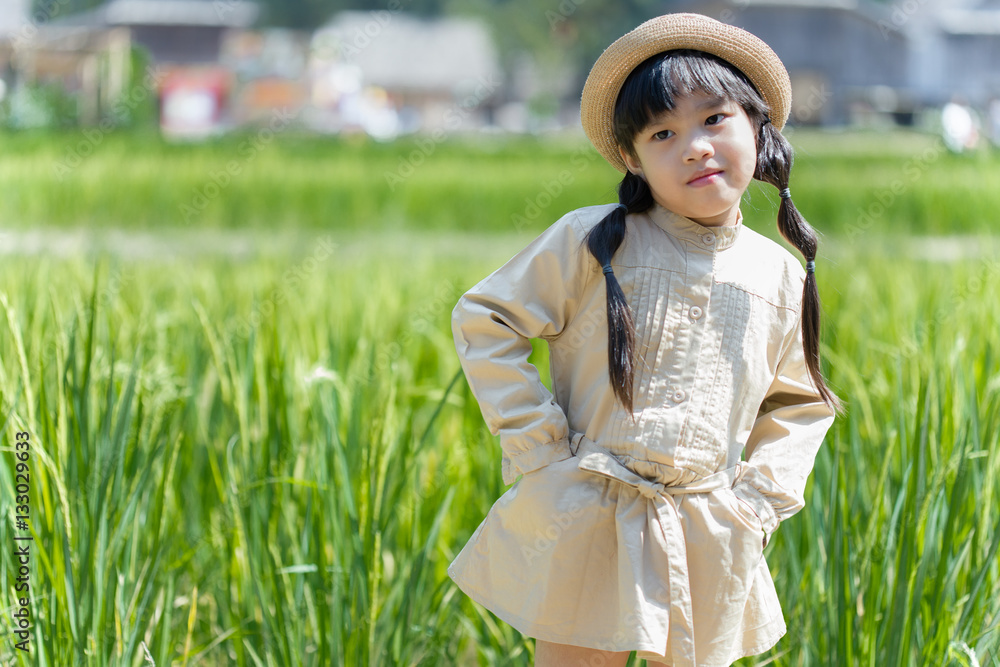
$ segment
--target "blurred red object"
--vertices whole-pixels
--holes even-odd
[[[232,74],[226,68],[207,66],[191,67],[173,67],[167,71],[160,88],[160,126],[163,133],[171,137],[198,138],[217,133],[222,130],[229,94],[232,84]]]

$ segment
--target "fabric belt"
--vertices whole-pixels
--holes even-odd
[[[612,454],[581,434],[575,437],[579,469],[612,479],[634,488],[653,504],[658,521],[660,531],[654,530],[652,537],[667,555],[670,615],[668,633],[675,667],[686,665],[696,665],[692,606],[685,537],[674,496],[710,492],[733,485],[741,475],[742,463],[700,479],[688,485],[670,486],[649,480],[630,470]]]

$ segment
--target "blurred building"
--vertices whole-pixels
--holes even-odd
[[[79,97],[81,122],[95,125],[120,105],[121,100],[131,95],[158,96],[165,131],[181,134],[202,134],[212,132],[224,123],[231,82],[230,72],[218,65],[222,42],[227,31],[248,26],[257,18],[256,4],[242,0],[113,0],[93,10],[50,20],[43,10],[31,14],[28,21],[5,42],[14,84],[35,83],[56,83]],[[133,71],[132,53],[136,46],[149,55],[154,71],[148,74]]]
[[[205,64],[218,62],[224,33],[229,29],[248,26],[256,20],[258,9],[254,3],[235,0],[212,2],[205,0],[114,0],[90,12],[69,18],[65,22],[75,25],[92,25],[99,31],[110,27],[127,29],[132,43],[145,48],[155,63],[186,64]]]
[[[0,102],[5,98],[13,81],[13,64],[12,60],[13,52],[12,44],[25,29],[30,27],[29,14],[29,6],[30,0],[0,0]]]
[[[220,65],[232,73],[236,82],[232,103],[232,119],[238,125],[267,122],[277,114],[298,117],[309,103],[310,90],[307,71],[311,33],[284,29],[248,29],[229,31],[223,41]]]
[[[247,123],[265,122],[276,114],[293,116],[314,129],[331,132],[362,131],[382,139],[417,130],[432,132],[481,128],[492,124],[503,75],[487,27],[477,20],[452,18],[425,21],[397,11],[343,12],[314,32],[251,28],[259,9],[249,0],[113,0],[93,10],[49,21],[43,14],[29,20],[25,15],[29,0],[0,0],[11,7],[23,7],[18,19],[13,11],[2,15],[18,38],[0,38],[0,65],[7,64],[13,85],[54,83],[79,100],[80,122],[92,125],[104,122],[120,100],[137,84],[158,98],[161,127],[170,136],[202,136]],[[152,80],[133,70],[132,52],[137,48],[147,53],[155,72]]]
[[[919,77],[924,70],[931,73],[924,87],[935,101],[944,102],[953,94],[960,95],[976,106],[983,106],[989,96],[1000,96],[1000,0],[964,4],[959,1],[943,4],[937,15],[937,24],[929,30],[923,25],[927,41],[918,51],[914,64],[914,77]]]
[[[769,43],[787,67],[793,84],[793,121],[808,124],[846,124],[883,116],[905,124],[913,121],[914,113],[924,106],[940,107],[957,93],[976,106],[985,106],[991,95],[1000,94],[1000,4],[997,0],[911,0],[885,4],[850,0],[715,0],[693,3],[687,8],[747,29]]]
[[[150,94],[156,98],[163,132],[178,136],[202,136],[237,126],[292,116],[303,125],[324,132],[363,132],[382,139],[413,131],[436,133],[499,127],[522,132],[547,127],[532,120],[527,101],[542,99],[562,115],[552,119],[552,127],[576,125],[579,96],[576,71],[542,72],[529,56],[517,60],[506,79],[487,25],[472,18],[420,19],[400,11],[342,12],[314,32],[253,28],[259,9],[251,0],[112,0],[91,11],[49,21],[44,11],[29,12],[30,0],[0,0],[0,100],[38,84],[52,83],[68,92],[82,124],[102,124],[128,98]],[[909,124],[923,107],[939,107],[956,97],[981,110],[1000,95],[1000,0],[700,0],[696,2],[673,1],[663,3],[663,11],[696,11],[748,29],[770,44],[788,67],[793,87],[792,121],[801,124],[835,125],[890,120]],[[152,78],[137,70],[136,49],[148,54],[153,70]]]
[[[401,132],[420,130],[432,132],[483,128],[490,124],[502,82],[502,74],[494,47],[486,26],[478,20],[453,18],[422,20],[401,13],[377,12],[342,12],[313,35],[310,68],[312,88],[312,107],[310,122],[314,127],[331,131],[362,129],[373,135],[389,137]]]

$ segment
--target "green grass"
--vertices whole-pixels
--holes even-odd
[[[533,232],[438,234],[388,225],[387,230],[333,235],[342,245],[324,254],[323,231],[305,232],[278,252],[247,257],[153,258],[7,256],[0,273],[0,513],[14,515],[14,432],[31,434],[32,654],[16,653],[9,634],[0,648],[0,663],[21,665],[531,665],[532,644],[454,588],[444,570],[500,494],[499,449],[461,375],[450,331],[450,311],[459,295],[514,253]],[[898,232],[871,226],[853,237],[830,232],[818,273],[824,304],[824,358],[831,385],[848,404],[819,454],[803,511],[781,526],[766,551],[790,630],[773,651],[740,665],[973,665],[1000,666],[1000,342],[1000,304],[993,293],[1000,271],[995,245],[978,245],[979,254],[955,263],[910,258]],[[15,567],[6,555],[0,573],[3,628],[12,628]],[[823,146],[819,137],[813,150],[857,156],[866,147]],[[7,554],[18,531],[5,519],[0,538]],[[540,344],[533,358],[546,378],[547,355]],[[164,147],[164,152],[189,155],[210,149]]]
[[[434,245],[415,246],[406,265],[398,253],[369,254],[363,276],[332,258],[294,287],[285,278],[304,258],[238,263],[215,259],[193,269],[157,262],[102,266],[93,283],[88,262],[17,259],[4,263],[0,378],[5,445],[22,429],[32,436],[33,613],[38,627],[32,664],[141,664],[143,642],[157,665],[201,657],[197,664],[475,664],[528,663],[529,645],[454,589],[443,570],[501,492],[497,447],[459,373],[447,322],[454,299],[507,250],[483,251],[485,241],[434,263]],[[965,645],[985,664],[998,664],[1000,468],[996,323],[1000,304],[986,296],[997,264],[944,265],[902,260],[889,266],[840,255],[824,274],[828,376],[850,409],[836,424],[818,460],[805,510],[780,528],[768,553],[791,630],[776,651],[776,664],[962,665]],[[5,514],[11,514],[12,458],[6,454],[0,479]],[[0,584],[10,600],[11,570],[5,569]],[[4,521],[3,543],[12,544],[10,524]]]
[[[580,205],[614,201],[618,174],[579,136],[506,139],[496,136],[438,141],[428,138],[378,144],[360,137],[342,139],[300,136],[294,128],[273,135],[261,130],[194,145],[167,143],[155,135],[114,133],[8,134],[0,136],[1,219],[7,228],[71,227],[149,229],[176,228],[421,229],[507,232],[543,228],[561,212]],[[922,233],[973,233],[991,230],[1000,202],[1000,189],[986,186],[1000,169],[1000,152],[961,156],[948,154],[933,136],[911,132],[852,134],[798,130],[789,134],[797,152],[791,185],[798,206],[818,227],[831,232],[864,231],[873,226]],[[748,222],[773,225],[774,188],[753,188],[745,211]]]

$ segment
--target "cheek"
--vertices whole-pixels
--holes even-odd
[[[753,180],[753,176],[756,170],[757,164],[757,154],[751,150],[747,155],[745,162],[744,169],[747,185]]]
[[[739,169],[741,180],[745,180],[745,185],[749,185],[753,178],[757,165],[757,160],[756,145],[751,137],[748,141],[742,142],[740,146],[737,148]]]
[[[752,125],[745,116],[740,117],[740,122],[733,125],[733,132],[730,136],[731,161],[737,166],[741,181],[745,180],[745,185],[749,185],[757,166],[757,146]]]

